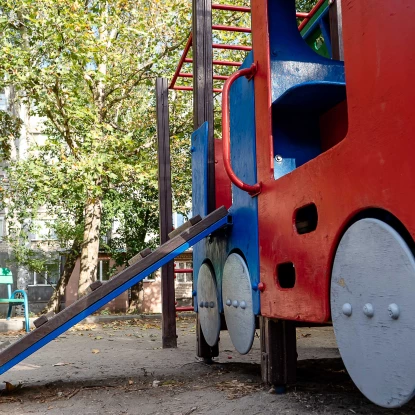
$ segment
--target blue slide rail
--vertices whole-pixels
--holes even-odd
[[[166,252],[166,255],[112,291],[96,302],[92,304],[50,333],[25,349],[25,350],[13,358],[3,364],[0,368],[0,375],[4,373],[30,355],[41,348],[54,339],[91,314],[98,310],[106,304],[134,285],[141,281],[147,276],[157,270],[180,254],[184,252],[192,246],[206,237],[213,232],[228,224],[228,216],[224,216],[214,223],[175,249],[170,252]],[[6,353],[9,349],[13,348],[13,344],[1,352],[0,355]],[[58,313],[55,317],[60,315]]]

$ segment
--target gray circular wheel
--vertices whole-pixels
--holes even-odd
[[[204,263],[199,269],[197,285],[197,291],[198,311],[201,328],[207,344],[212,347],[216,345],[218,341],[220,333],[220,318],[215,275],[213,270],[208,264]]]
[[[233,253],[228,256],[224,266],[222,286],[222,290],[223,304],[228,331],[232,342],[237,351],[242,354],[248,353],[252,346],[255,332],[255,316],[253,311],[252,290],[250,277],[248,269],[244,259],[236,253]]]
[[[409,401],[415,394],[415,360],[412,355],[412,348],[415,343],[415,263],[413,255],[403,238],[389,225],[379,220],[368,218],[355,222],[344,234],[336,252],[333,266],[331,286],[331,314],[336,338],[340,353],[348,372],[356,385],[367,398],[378,405],[389,408],[400,407]]]

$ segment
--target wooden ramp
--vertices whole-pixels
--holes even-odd
[[[155,271],[216,230],[228,224],[228,213],[225,207],[221,207],[213,212],[197,223],[189,227],[162,245],[153,252],[145,256],[138,262],[134,263],[104,284],[91,286],[92,292],[80,299],[51,318],[44,317],[38,320],[41,325],[4,350],[0,354],[0,375],[12,367],[91,314],[128,289],[142,280],[148,275]]]

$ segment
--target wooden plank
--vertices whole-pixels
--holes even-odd
[[[98,280],[94,282],[89,286],[89,287],[91,291],[94,291],[103,285],[104,284],[100,281]]]
[[[145,248],[145,249],[141,251],[134,256],[128,260],[128,264],[131,265],[139,261],[148,255],[152,252],[150,248]]]
[[[214,132],[213,127],[214,123],[213,100],[213,68],[212,29],[212,15],[211,0],[193,0],[192,4],[193,22],[193,42],[192,46],[193,56],[193,84],[194,120],[194,130],[197,130],[203,123],[207,121],[209,130],[208,135],[208,167],[208,213],[212,212],[215,208],[215,173]]]
[[[154,264],[165,256],[173,251],[208,228],[228,214],[226,208],[222,207],[207,216],[199,223],[185,231],[180,235],[168,241],[139,262],[123,270],[117,275],[104,284],[98,289],[81,298],[50,319],[38,328],[29,333],[7,348],[0,353],[0,366],[22,353],[29,347],[46,336],[101,299],[128,281]]]
[[[276,386],[285,386],[289,384],[295,383],[296,379],[297,351],[296,353],[296,329],[295,322],[280,320],[274,320],[264,317],[260,317],[261,362],[261,373],[263,382]]]
[[[342,15],[341,4],[340,0],[334,0],[330,5],[329,13],[330,27],[330,33],[332,52],[332,59],[339,60],[344,60],[343,46],[342,29]]]
[[[178,235],[185,230],[189,228],[195,224],[201,221],[202,219],[200,215],[196,215],[198,216],[193,217],[188,221],[184,223],[180,226],[168,234],[168,238],[170,239]]]
[[[33,323],[36,328],[39,327],[44,324],[52,317],[55,315],[55,312],[51,311],[45,314],[44,314],[34,321]]]
[[[156,83],[157,136],[158,138],[158,169],[159,196],[160,245],[164,243],[169,239],[168,234],[173,230],[172,221],[172,201],[171,178],[170,141],[168,97],[168,80],[164,78],[157,78]],[[162,267],[161,272],[162,315],[162,344],[163,348],[177,348],[175,299],[174,274],[174,262],[172,261]]]

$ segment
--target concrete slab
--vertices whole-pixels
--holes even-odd
[[[3,333],[13,331],[17,331],[24,330],[25,328],[25,323],[24,318],[11,318],[10,320],[2,319],[0,319],[0,333]],[[34,318],[30,318],[29,320],[30,328],[34,328],[34,323],[33,325]]]

